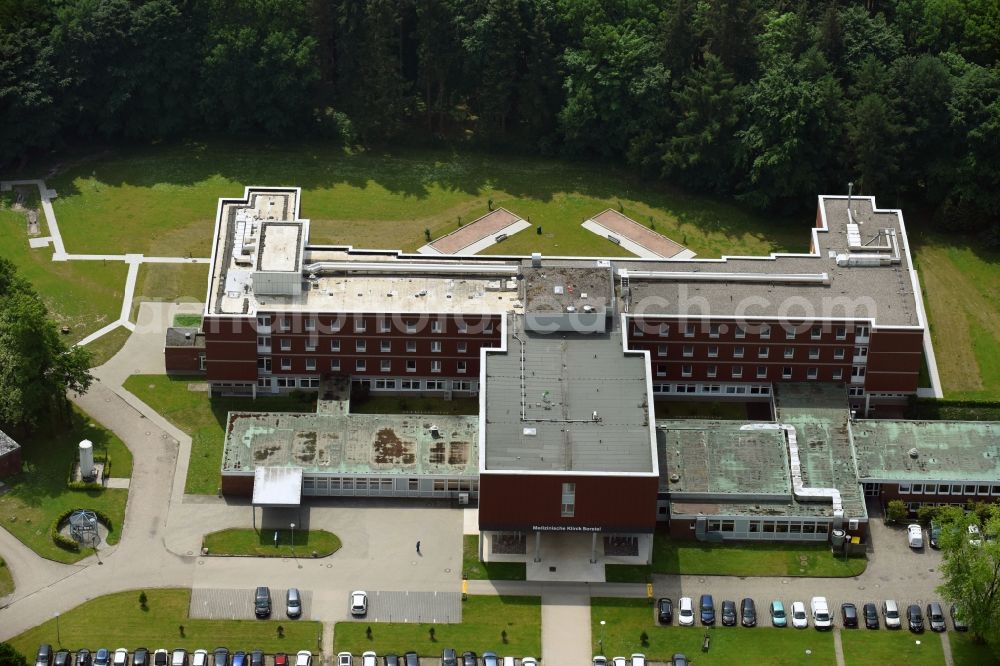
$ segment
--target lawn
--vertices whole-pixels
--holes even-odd
[[[919,272],[934,343],[939,371],[946,399],[1000,400],[1000,266],[1000,254],[988,252],[961,238],[921,233],[915,242],[915,262]]]
[[[357,655],[371,649],[382,655],[393,651],[400,654],[413,650],[424,656],[440,656],[443,647],[452,647],[459,651],[471,650],[480,654],[491,649],[499,654],[529,655],[541,658],[541,606],[539,597],[515,596],[470,596],[462,605],[462,622],[458,624],[338,622],[334,630],[334,652],[349,651]],[[366,630],[369,626],[373,630],[371,639],[367,638]],[[432,626],[434,630],[433,641],[430,632]]]
[[[858,575],[864,571],[867,563],[863,556],[845,558],[834,556],[827,545],[812,546],[794,543],[753,543],[719,544],[670,539],[663,531],[657,531],[654,539],[653,572],[660,574],[693,574],[747,576],[849,577]]]
[[[85,490],[71,490],[67,488],[67,477],[71,463],[78,456],[78,443],[87,438],[94,444],[95,458],[111,456],[111,476],[124,478],[131,476],[132,456],[120,439],[93,421],[82,411],[74,410],[71,425],[53,423],[21,441],[24,461],[22,473],[10,479],[11,490],[0,497],[0,524],[42,557],[65,563],[78,561],[90,553],[73,553],[58,547],[50,538],[50,528],[54,519],[68,509],[85,508],[101,511],[111,519],[113,526],[107,541],[112,544],[119,542],[128,491],[123,489]]]
[[[86,349],[91,353],[91,367],[97,367],[104,364],[118,353],[131,335],[131,332],[123,326],[119,326],[86,345]]]
[[[773,216],[756,215],[734,205],[688,195],[640,179],[621,167],[469,152],[459,153],[445,149],[352,153],[331,145],[282,143],[276,146],[217,141],[127,149],[71,168],[48,183],[60,192],[54,204],[66,245],[75,252],[136,252],[151,255],[208,256],[218,198],[241,195],[245,185],[286,185],[303,187],[301,213],[312,221],[312,240],[319,243],[350,243],[354,246],[414,250],[425,243],[424,229],[439,237],[488,212],[489,199],[544,228],[541,236],[528,229],[490,250],[498,253],[593,254],[625,254],[621,248],[579,227],[582,221],[607,208],[618,208],[705,256],[766,253],[778,249],[805,250],[811,221],[807,215],[794,222],[776,222]]]
[[[732,627],[714,627],[707,630],[703,627],[660,626],[655,623],[652,605],[645,599],[595,598],[591,600],[591,636],[594,654],[602,653],[608,656],[644,653],[649,661],[668,661],[675,652],[682,652],[700,666],[711,664],[763,664],[774,665],[836,664],[832,633],[763,627],[748,629]],[[705,632],[711,636],[710,652],[702,653],[701,646]],[[641,639],[644,632],[648,637],[645,645]],[[603,619],[606,623],[602,630],[600,623]],[[603,653],[600,643],[603,637]]]
[[[940,637],[932,632],[926,632],[922,635],[915,635],[907,631],[870,631],[862,630],[845,630],[841,632],[845,661],[846,665],[878,664],[882,666],[939,666],[945,662]]]
[[[131,319],[135,321],[140,301],[171,302],[203,302],[206,296],[208,272],[208,264],[177,264],[145,263],[140,266],[136,282],[136,289],[132,306]]]
[[[461,415],[477,415],[479,411],[479,402],[477,398],[458,398],[450,400],[432,397],[388,396],[380,396],[356,397],[352,394],[350,409],[352,413],[385,414],[415,413],[420,414]]]
[[[478,580],[525,580],[526,574],[526,567],[524,563],[510,562],[493,562],[489,563],[480,561],[478,557],[478,535],[463,535],[463,577]]]
[[[744,420],[748,420],[746,404],[738,402],[731,403],[723,402],[677,401],[658,400],[653,403],[657,419],[681,419],[686,418]]]
[[[178,327],[191,327],[200,328],[202,321],[202,316],[195,314],[176,314],[173,318],[173,326]]]
[[[0,598],[1,598],[12,593],[15,588],[12,575],[4,560],[0,558]]]
[[[1000,664],[1000,658],[986,643],[977,643],[969,633],[949,632],[949,637],[953,659],[955,666],[985,666],[989,664]]]
[[[230,397],[209,399],[207,390],[189,390],[189,385],[204,387],[204,382],[193,382],[188,378],[171,377],[163,375],[132,375],[125,381],[124,387],[133,394],[192,437],[192,446],[184,492],[191,494],[215,494],[218,490],[224,434],[224,425],[229,411],[264,411],[315,412],[315,394],[306,393],[267,397],[250,398]]]
[[[301,649],[316,651],[321,628],[320,622],[305,621],[215,620],[190,619],[188,615],[190,589],[146,589],[148,611],[140,610],[138,589],[95,598],[59,616],[59,641],[54,618],[9,640],[20,653],[31,657],[42,642],[74,649],[86,646],[92,650],[102,646],[133,650],[138,647],[157,648],[212,649],[217,646],[225,646],[232,650],[262,649],[267,652],[282,651],[292,653]],[[284,638],[277,638],[278,625],[283,626]]]
[[[203,547],[207,548],[210,555],[221,555],[279,557],[297,556],[302,557],[327,557],[341,548],[341,541],[336,535],[324,530],[295,530],[293,534],[289,529],[278,530],[277,546],[274,537],[275,530],[262,530],[243,528],[234,528],[211,533],[204,536]]]

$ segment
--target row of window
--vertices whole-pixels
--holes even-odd
[[[264,372],[271,372],[273,365],[270,357],[258,358],[258,369]],[[379,371],[385,373],[393,372],[394,362],[390,359],[383,359],[378,362]],[[287,357],[280,357],[279,362],[280,371],[292,371],[293,367],[292,359]],[[306,372],[318,371],[317,358],[306,358],[304,363]],[[368,368],[368,359],[357,359],[354,365],[354,372],[366,372]],[[340,359],[330,359],[329,364],[329,372],[341,372],[343,368]],[[405,372],[417,373],[417,360],[405,360]],[[430,370],[433,374],[442,372],[442,361],[433,359],[430,363]],[[468,367],[467,361],[456,361],[456,373],[461,374],[467,373]],[[376,367],[374,361],[372,367]]]
[[[733,359],[741,359],[745,357],[745,346],[731,346]],[[868,346],[859,346],[854,351],[854,359],[865,359],[868,355]],[[682,357],[692,359],[695,355],[695,345],[684,345],[682,349]],[[669,357],[669,344],[658,344],[656,352],[657,357]],[[720,354],[720,347],[716,345],[709,345],[706,350],[708,358],[718,358]],[[817,347],[809,347],[807,353],[808,359],[817,360],[821,357],[821,349]],[[846,348],[838,347],[833,349],[833,360],[844,360],[846,356]],[[795,359],[797,347],[784,347],[783,352],[783,359]],[[757,348],[757,358],[766,359],[770,357],[770,347],[762,346]]]
[[[465,380],[431,380],[409,379],[375,379],[373,380],[355,380],[355,383],[376,390],[429,391],[440,391],[449,390],[467,392],[474,391],[477,383]],[[318,377],[280,377],[273,377],[274,387],[291,389],[298,388],[320,388],[320,381]],[[259,378],[257,384],[259,388],[271,388],[272,378]],[[218,384],[218,386],[230,386],[230,384]]]
[[[396,483],[399,479],[382,477],[366,478],[344,477],[323,477],[313,478],[307,477],[303,479],[303,490],[341,491],[360,491],[389,492],[395,489],[402,490]],[[478,492],[479,484],[477,480],[463,479],[434,479],[432,486],[434,491],[471,492]],[[406,491],[416,492],[420,490],[420,478],[408,478]]]
[[[711,384],[683,384],[653,383],[653,393],[700,394],[752,395],[770,395],[771,389],[769,385],[740,384],[733,385]]]
[[[262,350],[270,350],[272,343],[271,336],[257,336],[257,347]],[[379,353],[390,353],[394,350],[393,340],[381,340],[378,345]],[[355,341],[354,350],[358,353],[367,353],[369,340],[360,339]],[[293,341],[289,338],[279,338],[279,344],[280,350],[285,352],[292,351]],[[318,345],[318,340],[310,338],[305,340],[304,347],[307,352],[317,351]],[[342,351],[342,340],[329,340],[329,351],[336,353]],[[418,345],[416,340],[407,340],[404,347],[407,353],[416,353]],[[442,341],[430,341],[430,353],[441,353],[443,349]],[[456,354],[468,354],[468,343],[459,341],[456,345]]]
[[[439,334],[445,332],[444,321],[437,319],[404,320],[398,328],[408,334],[415,334],[424,332],[426,325],[430,324],[430,332]],[[459,334],[479,333],[491,335],[494,331],[494,324],[491,319],[480,325],[471,326],[466,322],[460,321],[456,322],[456,329]],[[323,333],[338,333],[342,331],[347,315],[342,315],[321,328]],[[278,318],[278,330],[282,332],[292,332],[293,319],[287,316]],[[309,332],[314,332],[318,330],[316,317],[305,317],[301,319],[304,331]],[[390,333],[394,330],[392,321],[384,319],[378,319],[376,328],[379,333]],[[367,333],[368,323],[364,319],[354,318],[352,330],[356,333]],[[257,317],[257,329],[271,329],[271,317],[267,315],[261,315]]]
[[[694,376],[694,366],[690,364],[682,364],[680,374],[681,378],[689,378]],[[734,379],[740,379],[744,377],[744,366],[731,366],[729,375]],[[706,365],[704,369],[705,376],[710,379],[718,377],[718,365]],[[831,368],[830,379],[834,381],[841,381],[844,377],[844,368]],[[669,365],[665,364],[656,364],[655,369],[655,377],[667,377]],[[760,379],[768,379],[769,366],[762,366],[756,367],[755,378]],[[806,367],[806,379],[815,380],[819,379],[819,367]],[[782,366],[781,379],[792,379],[794,372],[793,366]],[[852,371],[852,377],[861,378],[865,377],[865,367],[855,367]]]
[[[976,495],[983,496],[1000,496],[1000,485],[982,484],[906,483],[899,483],[898,488],[899,494],[963,495],[968,496]]]
[[[710,323],[706,324],[687,323],[680,326],[684,337],[695,337],[700,325],[702,331],[707,331],[710,338],[719,338],[730,331],[731,324]],[[671,325],[667,323],[647,323],[641,320],[634,320],[632,331],[633,337],[642,337],[647,334],[656,335],[667,338],[670,334]],[[761,339],[771,339],[772,328],[768,323],[748,326],[736,325],[733,331],[735,339],[745,339],[749,329]],[[809,331],[809,338],[813,340],[821,340],[823,333],[823,326],[816,325],[811,327]],[[856,337],[862,339],[868,338],[870,330],[868,325],[858,325],[855,329]],[[834,328],[836,340],[846,340],[848,332],[847,326],[839,326]],[[785,340],[796,340],[800,332],[792,327],[784,327]]]

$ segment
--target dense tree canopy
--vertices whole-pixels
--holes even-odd
[[[0,257],[0,427],[9,432],[30,432],[49,416],[68,416],[66,391],[82,392],[88,388],[92,380],[89,370],[91,356],[81,347],[67,347],[41,300],[28,283],[17,275],[14,264]]]
[[[552,154],[623,161],[647,174],[702,191],[737,197],[763,208],[809,207],[818,192],[842,192],[848,179],[885,204],[931,210],[944,227],[980,233],[1000,245],[1000,0],[826,0],[819,2],[776,0],[104,0],[0,0],[0,165],[19,162],[66,143],[84,140],[162,140],[203,134],[336,139],[365,146],[402,140],[458,140]]]

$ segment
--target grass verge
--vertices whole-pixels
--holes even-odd
[[[392,652],[399,654],[412,650],[423,656],[439,657],[443,648],[452,647],[458,651],[471,650],[480,654],[491,649],[499,654],[507,654],[541,656],[541,605],[539,597],[515,596],[470,596],[462,605],[462,622],[458,624],[338,622],[334,630],[334,652],[349,651],[356,655],[368,650],[373,650],[380,654]],[[369,626],[372,631],[370,640],[365,632]]]
[[[124,327],[120,326],[116,328],[86,345],[86,349],[91,353],[91,367],[97,367],[104,364],[118,353],[131,335],[131,331]]]
[[[990,645],[984,642],[978,642],[968,633],[952,632],[948,633],[954,666],[980,666],[1000,664],[1000,657],[991,649]]]
[[[702,542],[673,540],[662,531],[658,531],[654,538],[653,571],[659,574],[691,574],[747,576],[853,577],[862,573],[868,565],[865,556],[852,556],[847,558],[833,555],[826,545],[813,546],[794,543],[761,543],[711,544]]]
[[[111,457],[111,476],[125,478],[131,476],[132,457],[126,446],[112,433],[93,421],[82,411],[74,409],[69,424],[53,423],[22,440],[23,472],[8,480],[12,489],[0,498],[0,520],[4,528],[41,556],[58,562],[71,563],[86,557],[92,552],[74,553],[60,548],[51,540],[50,529],[53,521],[65,511],[77,508],[86,508],[100,511],[111,519],[113,527],[107,538],[110,545],[119,542],[128,491],[123,489],[71,490],[67,487],[67,478],[71,465],[78,455],[78,445],[81,440],[88,439],[93,443],[95,458]]]
[[[432,397],[378,396],[356,397],[352,395],[350,409],[352,413],[381,414],[403,414],[408,413],[450,415],[477,415],[479,410],[478,398],[460,398],[449,400]]]
[[[193,382],[188,378],[159,375],[132,375],[125,381],[124,387],[193,438],[185,488],[185,492],[191,494],[215,494],[219,486],[219,475],[224,437],[224,425],[229,411],[262,411],[315,412],[315,395],[306,393],[252,399],[236,397],[210,398],[205,390],[190,390],[189,385],[204,387],[204,382]]]
[[[660,626],[655,623],[653,607],[646,599],[596,598],[591,599],[591,632],[594,654],[615,655],[629,655],[636,652],[644,653],[649,661],[669,661],[674,653],[681,652],[700,666],[711,664],[758,664],[798,666],[802,664],[836,664],[832,633],[761,627],[750,629],[731,627],[696,627]],[[711,648],[706,654],[701,651],[702,639],[707,632],[711,638]],[[607,624],[600,626],[602,620]]]
[[[605,567],[605,581],[611,583],[646,583],[652,581],[652,567],[647,565],[635,565],[607,564]]]
[[[478,557],[478,535],[463,535],[463,576],[468,579],[481,580],[526,580],[526,564],[516,562],[481,562]]]
[[[940,637],[928,631],[922,635],[915,635],[907,631],[870,631],[861,630],[845,630],[841,632],[841,637],[845,661],[847,665],[876,664],[883,666],[938,666],[944,663],[944,655]]]
[[[15,588],[12,575],[4,560],[0,558],[0,598],[4,597],[12,593]]]
[[[85,646],[93,650],[101,646],[155,649],[159,647],[193,649],[226,646],[233,650],[261,649],[270,652],[282,651],[292,653],[301,649],[316,651],[322,623],[309,621],[211,620],[193,619],[188,616],[190,589],[147,589],[147,610],[141,610],[138,598],[141,590],[132,590],[99,597],[60,614],[58,638],[54,618],[9,640],[19,652],[31,658],[40,643],[75,649]],[[284,638],[277,638],[277,628],[283,626]]]
[[[275,530],[261,530],[242,528],[234,528],[211,533],[204,536],[203,547],[207,548],[210,555],[275,557],[288,557],[292,556],[305,557],[327,557],[341,548],[341,542],[338,536],[325,530],[297,530],[293,532],[287,529],[277,530],[277,546],[274,537]]]
[[[195,314],[176,314],[173,319],[173,326],[178,327],[192,327],[197,328],[201,326],[203,316]]]

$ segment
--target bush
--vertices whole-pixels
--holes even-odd
[[[932,520],[937,520],[941,511],[941,507],[927,505],[923,505],[918,509],[917,514],[918,522],[926,526],[929,525]]]
[[[60,533],[60,526],[69,519],[70,515],[78,509],[74,508],[65,511],[56,517],[50,528],[50,532],[52,540],[58,547],[71,552],[80,552],[80,546],[74,539],[65,536]],[[105,526],[109,532],[113,531],[113,523],[106,515],[99,511],[94,511],[98,521]]]
[[[901,500],[896,499],[889,502],[886,508],[885,517],[886,522],[890,524],[896,524],[905,520],[908,514],[908,510],[905,503]]]

